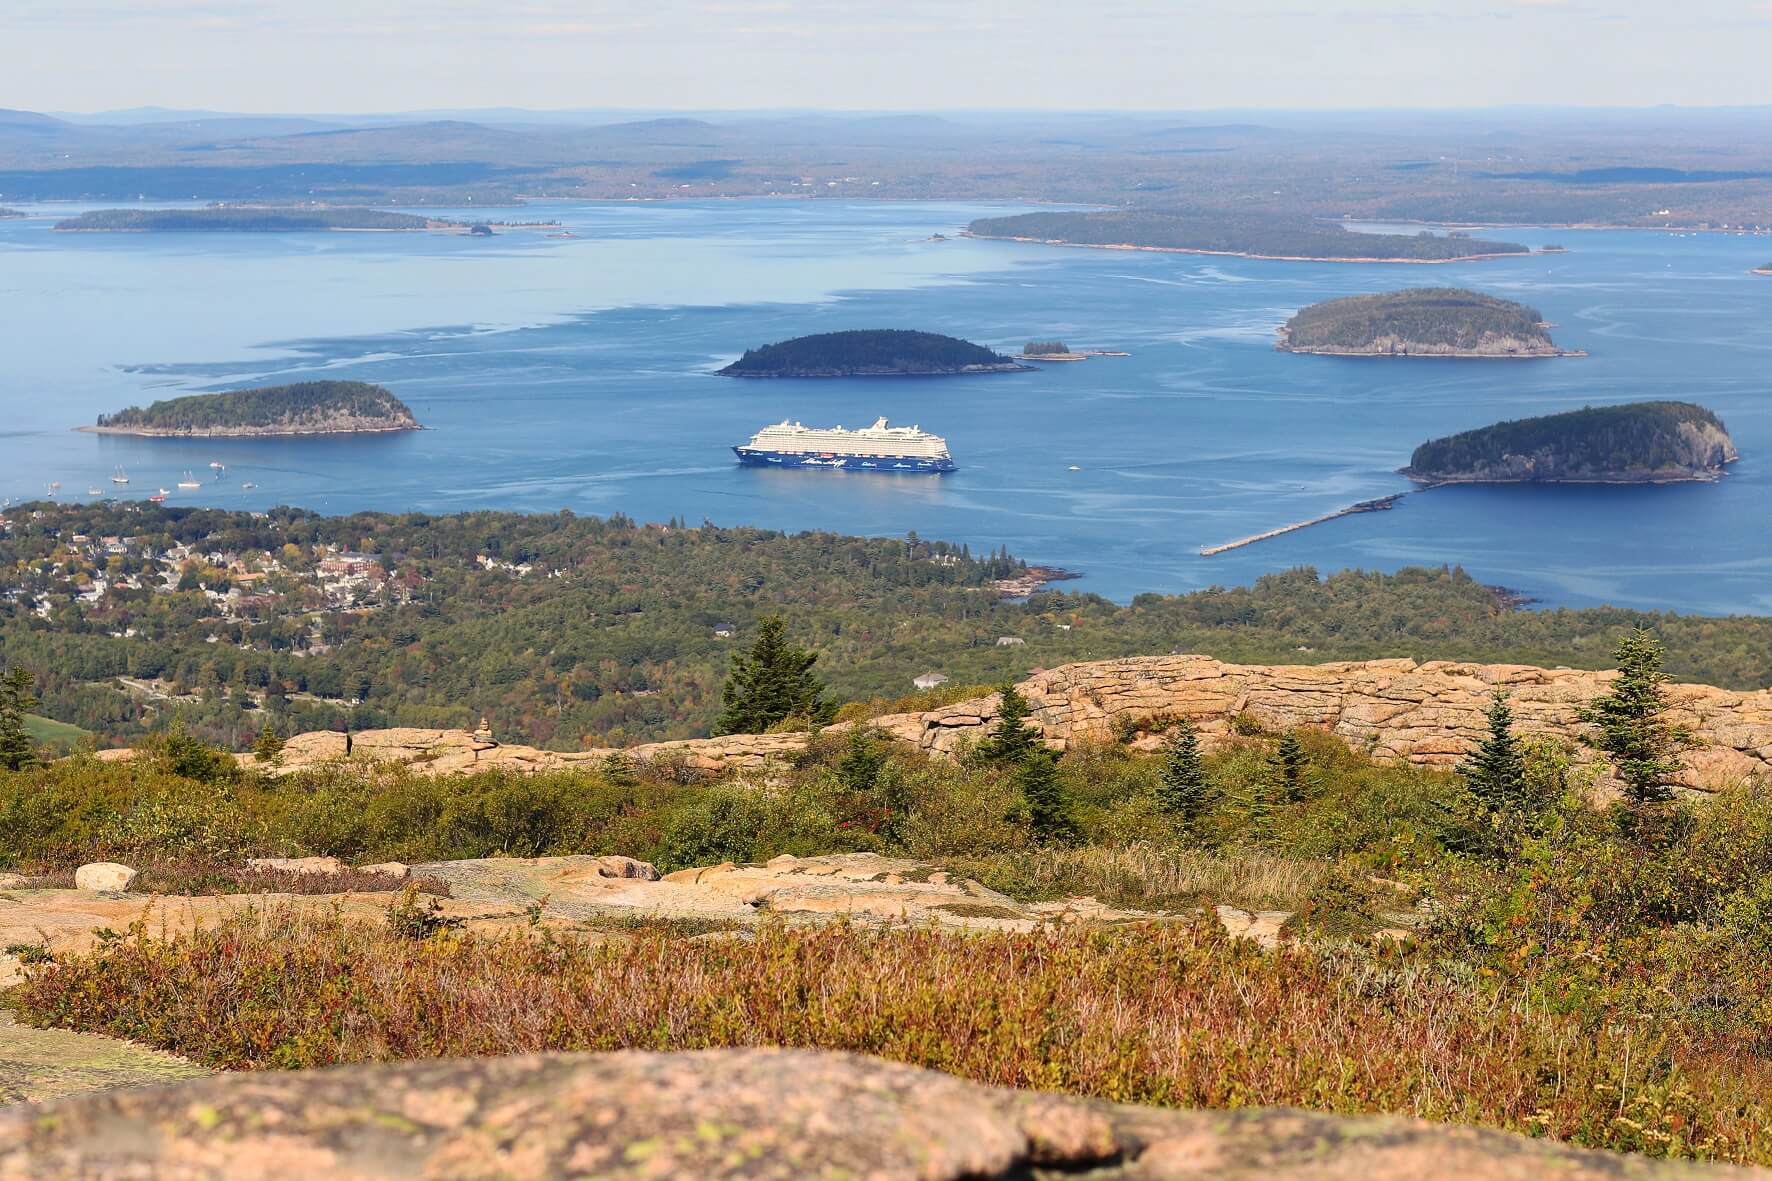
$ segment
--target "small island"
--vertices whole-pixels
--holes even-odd
[[[1685,402],[1660,401],[1598,407],[1511,421],[1430,441],[1417,448],[1401,474],[1421,483],[1658,483],[1717,479],[1739,455],[1722,421],[1710,410]]]
[[[1441,236],[1425,231],[1415,235],[1358,233],[1337,224],[1252,215],[1134,211],[1041,212],[974,220],[965,231],[971,237],[1112,249],[1223,255],[1286,261],[1389,263],[1444,263],[1532,253],[1525,245],[1479,239],[1457,233]]]
[[[477,236],[492,236],[495,226],[526,229],[557,228],[558,222],[512,223],[466,222],[360,207],[218,205],[188,209],[97,209],[59,222],[52,228],[62,232],[397,232],[429,231]]]
[[[1277,349],[1290,352],[1340,356],[1504,358],[1535,358],[1585,355],[1556,347],[1540,312],[1528,306],[1472,291],[1452,288],[1413,288],[1389,293],[1332,299],[1302,309],[1281,327]]]
[[[747,350],[740,359],[717,371],[719,375],[747,378],[814,378],[860,376],[933,376],[1011,372],[1032,368],[984,347],[957,338],[927,332],[900,330],[859,330],[810,335]]]
[[[17,209],[6,207],[0,207],[0,220],[9,219],[16,219],[25,217],[27,215],[22,211]]]
[[[175,398],[100,416],[96,425],[78,428],[86,432],[156,437],[266,437],[398,432],[422,429],[409,408],[383,386],[353,381],[318,381]]]

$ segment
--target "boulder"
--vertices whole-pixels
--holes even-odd
[[[386,877],[399,881],[405,881],[410,875],[410,868],[407,864],[398,862],[387,862],[370,864],[357,867],[357,872],[367,874]]]
[[[330,856],[312,856],[297,858],[250,858],[246,864],[249,869],[264,871],[320,875],[338,875],[344,873],[347,867],[338,858]]]
[[[75,886],[78,890],[100,892],[121,892],[126,890],[137,875],[137,870],[122,864],[113,862],[86,863],[77,869],[75,875]]]
[[[658,881],[660,876],[656,868],[650,863],[624,856],[612,855],[597,858],[597,866],[599,874],[604,877],[622,879],[633,879],[645,881]]]
[[[1000,1181],[1046,1175],[1121,1181],[1435,1181],[1480,1181],[1768,1178],[1767,1172],[1679,1164],[1588,1151],[1488,1130],[1382,1117],[1340,1117],[1288,1110],[1175,1111],[992,1088],[904,1065],[817,1051],[744,1049],[679,1053],[559,1054],[382,1064],[305,1072],[231,1074],[145,1089],[115,1091],[0,1111],[0,1181],[251,1181],[323,1177],[332,1181],[630,1179],[866,1179],[870,1181]]]

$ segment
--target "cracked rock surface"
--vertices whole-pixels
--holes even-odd
[[[1238,1181],[1495,1181],[1769,1177],[1763,1172],[1681,1165],[1582,1151],[1496,1132],[1387,1118],[1343,1118],[1283,1110],[1220,1112],[1163,1111],[980,1086],[921,1069],[842,1054],[754,1049],[665,1054],[548,1055],[370,1065],[311,1072],[242,1074],[0,1110],[0,1181],[256,1181],[273,1178],[379,1181],[430,1178],[525,1181],[571,1178],[825,1179],[829,1181],[955,1181],[1067,1176],[1146,1181],[1209,1177]]]

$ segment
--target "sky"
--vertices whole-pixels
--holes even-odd
[[[534,108],[947,110],[970,109],[1456,108],[1517,104],[1599,106],[1772,105],[1772,0],[505,0],[0,0],[0,107],[81,112],[147,106],[272,113],[357,112],[512,106]]]

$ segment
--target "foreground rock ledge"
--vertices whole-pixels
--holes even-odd
[[[1047,1167],[1075,1176],[1151,1181],[1186,1178],[1377,1181],[1668,1178],[1765,1178],[1765,1171],[1677,1165],[1573,1149],[1496,1132],[1387,1118],[1340,1118],[1285,1110],[1170,1112],[984,1087],[924,1070],[847,1055],[806,1051],[734,1050],[673,1054],[548,1055],[351,1067],[327,1071],[236,1075],[0,1111],[0,1181],[250,1181],[287,1178],[370,1181],[429,1178],[528,1181],[562,1178],[809,1178],[926,1181],[1028,1178]]]

